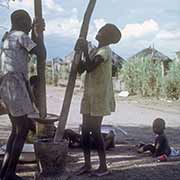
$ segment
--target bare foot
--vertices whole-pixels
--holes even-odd
[[[105,169],[98,168],[98,169],[94,171],[89,175],[92,176],[101,177],[107,175],[111,174],[110,173],[109,169],[108,171],[107,168]]]
[[[87,174],[85,173],[90,173],[91,171],[91,166],[82,166],[79,170],[75,172],[75,175],[79,176],[80,175]]]

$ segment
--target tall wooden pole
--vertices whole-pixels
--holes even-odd
[[[64,131],[68,116],[73,93],[76,79],[77,73],[77,68],[80,61],[82,57],[82,52],[81,50],[75,52],[74,59],[72,63],[71,69],[67,86],[63,103],[59,120],[58,128],[57,128],[54,140],[55,142],[60,141],[61,141],[64,133]],[[90,1],[86,10],[81,28],[80,34],[79,37],[82,38],[86,39],[87,37],[88,30],[91,16],[95,6],[96,2],[96,0],[90,0]]]
[[[46,86],[45,73],[46,63],[46,59],[42,59],[39,57],[37,57],[37,66],[38,84],[38,107],[40,114],[40,116],[43,120],[46,117],[47,113],[46,96]],[[35,18],[42,20],[40,19],[44,18],[42,16],[42,1],[40,0],[34,0],[34,2]],[[43,44],[44,40],[43,32],[41,33],[39,33],[39,37],[38,40],[41,41],[40,44]]]

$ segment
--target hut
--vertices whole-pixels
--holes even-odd
[[[162,74],[164,75],[166,74],[168,69],[169,69],[169,65],[172,61],[172,59],[171,59],[167,56],[157,50],[153,47],[151,47],[151,46],[141,51],[128,59],[128,60],[132,61],[130,60],[141,59],[148,59],[154,62],[158,62],[157,61],[161,63],[162,69]]]

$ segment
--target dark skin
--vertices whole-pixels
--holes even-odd
[[[158,127],[154,125],[153,124],[153,129],[154,133],[158,135],[158,138],[156,138],[155,147],[154,157],[155,156],[159,156],[159,154],[163,148],[164,144],[164,142],[166,139],[166,137],[164,133],[164,127],[159,127],[158,125]],[[166,147],[166,151],[167,155],[169,154],[170,150],[170,148],[168,147]]]
[[[153,123],[153,132],[157,135],[155,139],[155,143],[154,145],[150,144],[145,145],[139,149],[139,152],[143,152],[150,151],[152,153],[153,157],[155,157],[159,156],[163,154],[169,155],[171,150],[170,149],[167,138],[166,137],[164,132],[165,126],[164,124],[159,124]]]
[[[83,49],[83,52],[86,60],[85,62],[81,61],[79,65],[78,71],[80,74],[84,72],[86,70],[87,72],[91,72],[104,61],[102,57],[100,56],[95,56],[95,58],[91,60],[89,57],[88,48],[88,43],[87,41],[83,39],[79,39],[77,42],[78,45],[75,45],[78,46],[82,49]],[[104,35],[105,33],[104,29],[102,29],[97,33],[96,38],[97,42],[98,40],[98,48],[99,48],[110,45],[110,42],[108,42]],[[76,46],[74,50],[78,50],[78,48],[76,49]]]
[[[25,32],[28,35],[32,29],[32,34],[31,36],[32,40],[36,43],[36,47],[35,47],[28,53],[33,54],[34,54],[43,59],[47,58],[46,57],[46,50],[43,42],[40,40],[40,36],[38,34],[43,31],[44,31],[45,27],[45,25],[44,20],[34,20],[33,24],[31,20],[32,19],[27,18],[26,20],[22,21],[21,20],[21,24],[16,24],[12,25],[10,32],[11,31],[16,30]]]
[[[24,144],[29,130],[32,128],[32,123],[30,119],[28,119],[27,115],[17,117],[13,117],[10,113],[9,115],[12,125],[12,130],[9,138],[7,143],[7,147],[4,158],[1,168],[0,175],[0,179],[5,180],[13,180],[22,179],[15,174],[17,164]],[[41,21],[37,21],[37,20],[32,24],[31,19],[29,18],[25,18],[21,21],[15,22],[13,23],[10,31],[16,30],[17,31],[22,31],[26,33],[28,35],[32,28],[32,40],[38,45],[28,53],[33,54],[34,54],[41,57],[42,58],[46,58],[46,53],[44,45],[40,40],[39,33],[43,32],[44,28],[45,25],[43,20]]]
[[[101,132],[101,126],[103,118],[103,116],[95,116],[87,115],[83,114],[82,136],[82,144],[84,144],[83,150],[84,152],[85,163],[83,167],[81,167],[77,173],[77,175],[79,175],[90,172],[91,168],[90,148],[86,145],[89,144],[90,137],[90,133],[92,133],[92,137],[94,137],[96,145],[96,147],[98,154],[100,162],[99,168],[95,171],[98,173],[102,173],[107,171],[106,158],[105,147],[103,138]],[[81,61],[78,68],[78,71],[80,74],[86,71],[89,73],[93,72],[104,60],[101,56],[95,56],[95,58],[94,59],[90,59],[88,52],[88,42],[83,39],[79,39],[76,45],[75,50],[83,50],[83,51],[85,58],[85,62]],[[96,36],[96,40],[98,41],[98,48],[99,48],[110,45],[110,43],[106,38],[106,33],[104,29],[100,29]]]

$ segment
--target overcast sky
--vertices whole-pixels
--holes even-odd
[[[128,58],[143,49],[154,45],[155,48],[172,58],[175,57],[175,52],[180,49],[180,0],[128,0],[124,1],[118,0],[98,0],[90,23],[90,30],[87,38],[96,44],[94,37],[99,28],[106,23],[114,23],[120,28],[123,36],[121,42],[111,47],[117,53],[124,58]],[[63,58],[66,55],[72,50],[79,33],[80,28],[83,16],[89,0],[42,0],[43,4],[43,12],[46,23],[45,40],[48,53],[48,58],[56,57],[58,56]],[[16,9],[26,9],[33,16],[33,0],[22,0],[22,2],[16,0],[16,2],[12,2],[9,9],[1,7],[0,8],[0,38],[5,31],[1,26],[7,27],[7,31],[10,26],[9,15]],[[0,0],[1,4],[4,0]]]

